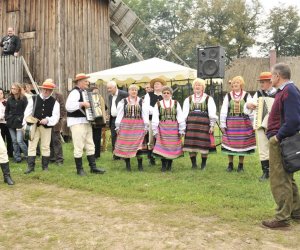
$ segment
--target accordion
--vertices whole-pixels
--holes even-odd
[[[100,98],[98,93],[83,91],[82,94],[84,103],[85,102],[89,102],[90,104],[90,108],[86,108],[85,111],[87,120],[90,122],[94,122],[96,119],[103,118],[103,114],[102,114]]]
[[[257,101],[256,113],[254,117],[254,129],[257,129],[262,128],[267,129],[268,124],[268,120],[269,114],[271,110],[272,106],[274,102],[274,98],[270,97],[259,97]]]

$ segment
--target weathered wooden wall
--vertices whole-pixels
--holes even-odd
[[[16,32],[22,40],[22,46],[21,53],[24,57],[36,82],[40,83],[47,78],[53,78],[60,88],[61,92],[66,92],[68,79],[73,79],[76,73],[84,72],[89,73],[106,69],[110,67],[110,37],[109,14],[109,0],[0,0],[0,36],[5,35],[8,27],[14,27]]]
[[[234,61],[231,65],[226,68],[224,81],[223,86],[224,91],[229,91],[230,87],[227,82],[234,77],[239,75],[243,77],[245,81],[245,89],[248,91],[256,91],[259,87],[259,82],[257,81],[259,74],[263,71],[270,71],[270,58],[242,58]],[[280,57],[276,59],[277,63],[282,62],[287,63],[291,67],[292,77],[291,77],[298,87],[300,87],[300,73],[299,69],[300,61],[300,57]]]

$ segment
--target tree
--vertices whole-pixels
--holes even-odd
[[[270,14],[267,19],[267,31],[269,31],[271,36],[269,40],[262,45],[269,49],[274,47],[278,56],[295,56],[300,55],[300,29],[299,24],[300,18],[296,7],[292,6],[285,7],[281,6],[279,7],[275,7],[271,10]]]

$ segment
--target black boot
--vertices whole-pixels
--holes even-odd
[[[167,164],[166,165],[167,171],[171,171],[172,167],[173,160],[167,160]]]
[[[143,159],[141,158],[139,158],[137,159],[138,163],[138,169],[139,171],[143,171],[143,164],[142,166]]]
[[[207,157],[202,157],[201,168],[201,170],[203,170],[207,167],[206,166]]]
[[[238,166],[237,172],[244,172],[243,163],[239,163]]]
[[[1,163],[1,165],[0,163],[3,174],[4,179],[4,183],[7,183],[9,185],[14,185],[14,183],[12,179],[11,178],[10,173],[9,164],[8,162],[6,163]]]
[[[233,162],[229,162],[228,166],[226,170],[228,172],[232,172],[233,170]]]
[[[261,164],[263,173],[261,177],[260,176],[260,181],[264,181],[268,179],[269,177],[269,160],[263,160],[265,161],[261,161]]]
[[[98,168],[97,169],[96,164],[95,160],[96,160],[94,155],[88,155],[87,157],[89,164],[90,168],[90,172],[92,173],[99,174],[104,174],[105,172],[105,170],[104,169]]]
[[[165,159],[161,159],[162,166],[161,171],[164,172],[166,171],[167,167],[167,160]]]
[[[196,156],[191,156],[193,157],[190,157],[192,164],[192,169],[196,169],[197,167],[197,163]]]
[[[126,168],[126,169],[129,173],[131,171],[131,167],[130,158],[125,158]]]
[[[33,156],[28,156],[27,159],[27,165],[28,165],[27,169],[24,173],[24,174],[28,174],[34,171],[35,169],[35,158],[37,157]]]
[[[77,171],[77,175],[84,176],[86,176],[86,172],[85,174],[82,163],[82,157],[78,158],[75,158],[75,162]]]
[[[50,159],[50,157],[42,156],[42,170],[44,171],[48,171],[49,169],[48,170],[48,166]]]

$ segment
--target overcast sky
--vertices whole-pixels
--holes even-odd
[[[300,0],[283,0],[285,1],[279,0],[260,0],[261,3],[263,7],[265,14],[269,14],[271,9],[274,7],[285,5],[286,7],[292,5],[297,7],[300,16]],[[258,48],[255,46],[248,51],[250,51],[250,55],[255,57],[259,57],[261,56],[258,52]],[[260,41],[262,41],[262,38],[259,36],[256,38]]]

